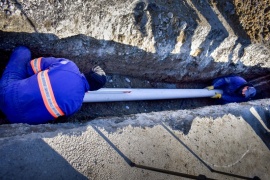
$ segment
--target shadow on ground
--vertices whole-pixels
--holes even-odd
[[[0,175],[1,179],[48,179],[89,179],[83,175],[75,169],[58,153],[54,150],[46,143],[41,139],[36,139],[28,141],[21,140],[17,140],[16,147],[14,149],[14,144],[10,145],[6,144],[1,144],[0,152],[1,156],[0,171]]]

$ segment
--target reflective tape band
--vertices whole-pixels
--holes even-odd
[[[41,58],[37,58],[33,60],[30,62],[32,69],[35,74],[41,71],[41,59],[43,58],[39,57]]]
[[[64,115],[63,111],[60,109],[55,99],[53,92],[48,74],[48,70],[46,70],[38,73],[37,77],[39,86],[43,101],[47,109],[51,115],[55,118],[59,117]]]

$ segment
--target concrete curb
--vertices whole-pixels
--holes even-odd
[[[49,124],[33,126],[22,124],[0,126],[0,175],[1,179],[123,179],[179,179],[195,177],[204,177],[218,179],[252,178],[256,176],[262,179],[267,179],[270,175],[270,156],[267,125],[270,101],[266,99],[239,104],[234,103],[224,106],[214,106],[191,110],[169,111],[136,115],[106,119],[98,119],[85,124]],[[260,127],[258,117],[265,125]],[[182,128],[189,129],[185,133]],[[254,111],[258,113],[259,117],[255,115]]]

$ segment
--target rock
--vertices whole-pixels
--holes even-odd
[[[166,15],[170,18],[173,18],[173,14],[174,13],[170,12]]]

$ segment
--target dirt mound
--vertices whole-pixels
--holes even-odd
[[[235,6],[236,12],[239,17],[240,22],[243,27],[253,42],[258,43],[263,43],[270,47],[270,32],[269,34],[270,27],[270,1],[268,0],[234,0],[234,2],[233,2]]]

